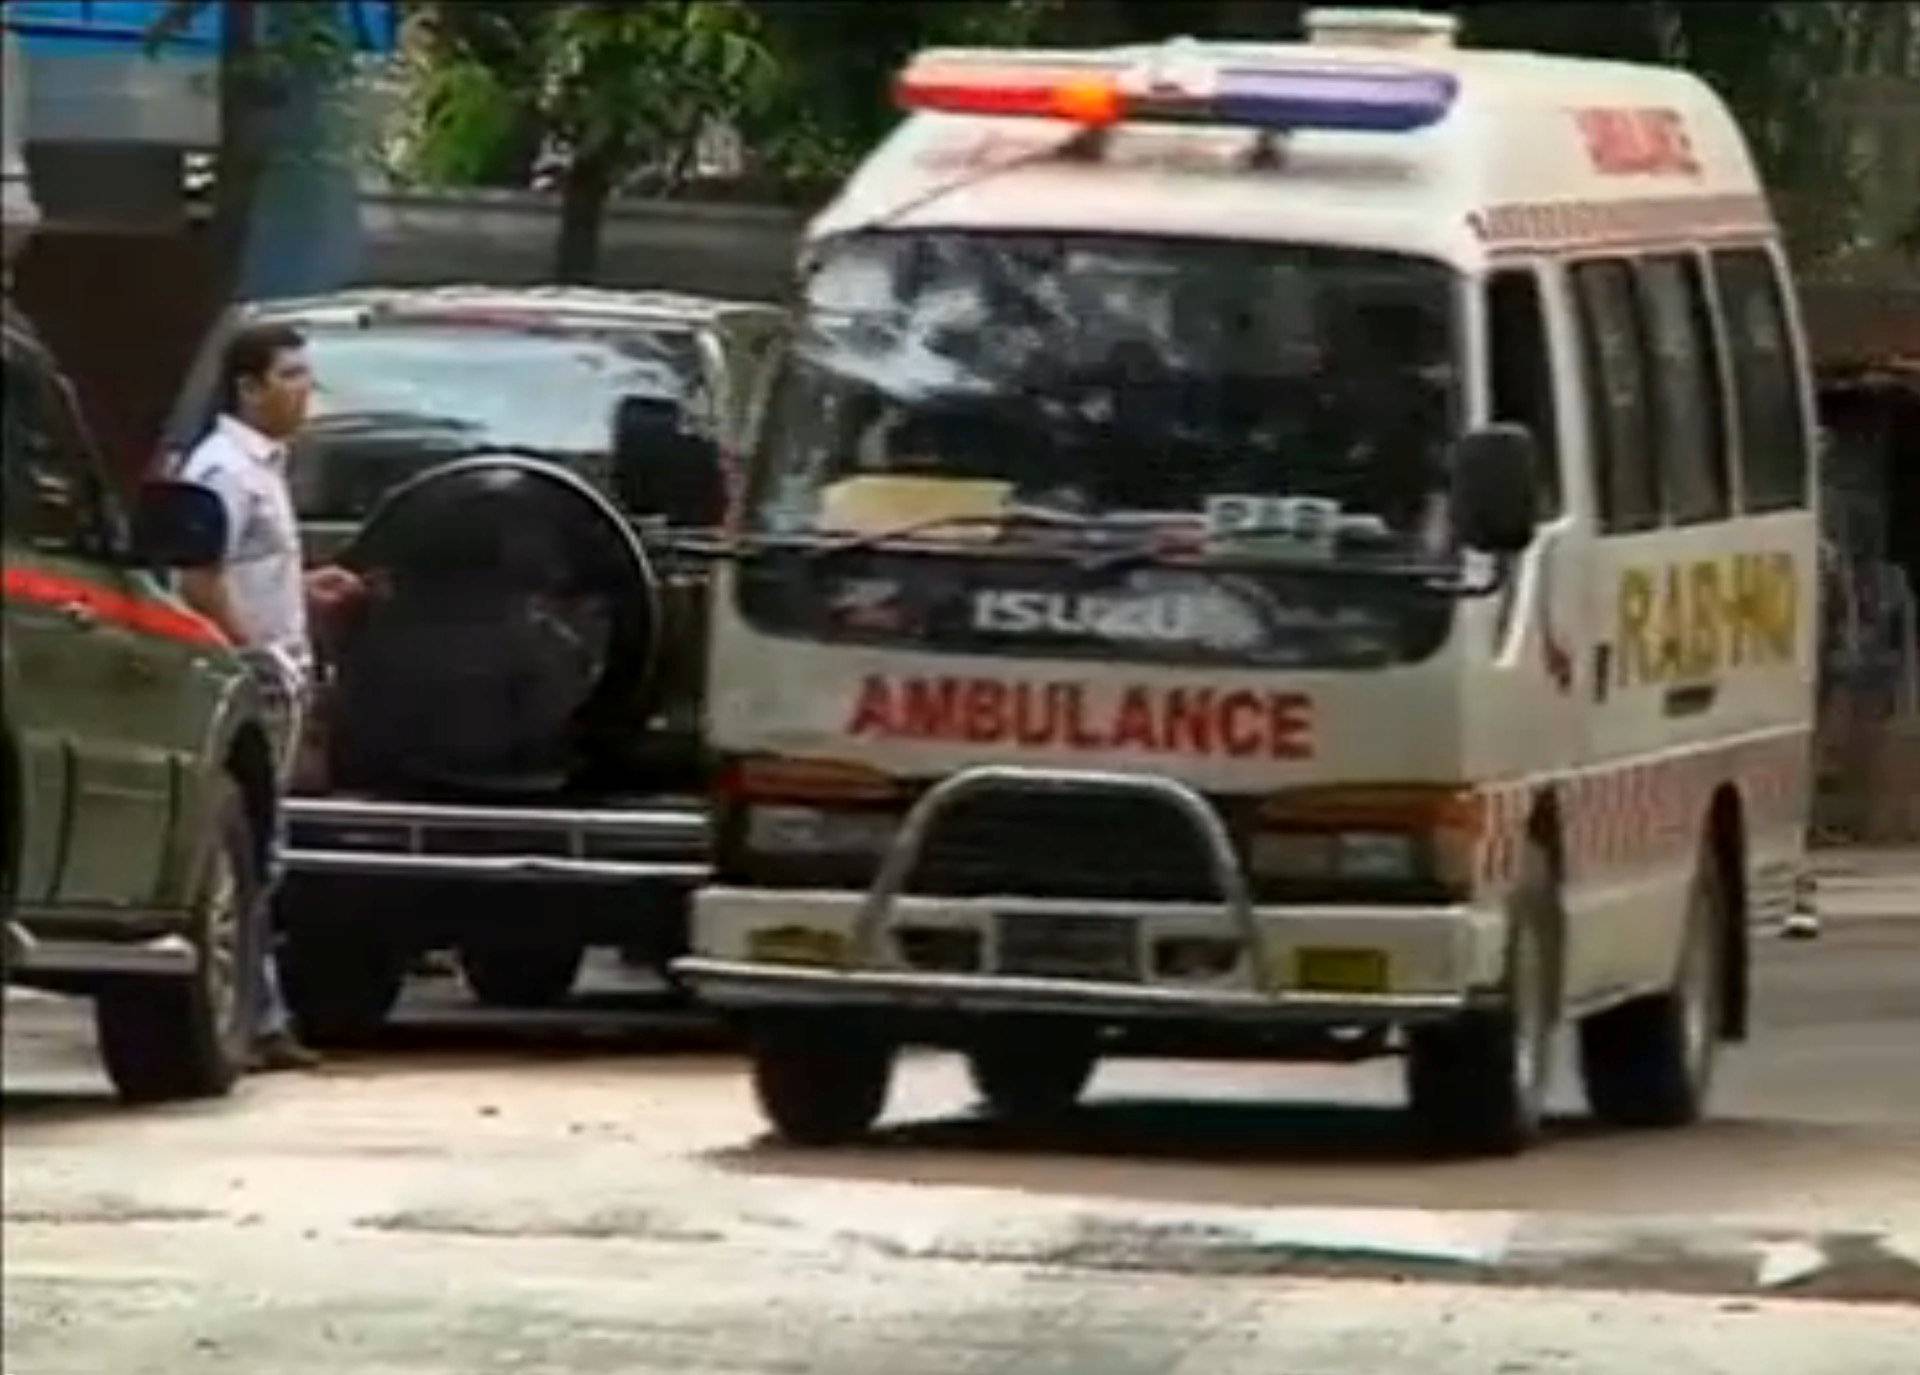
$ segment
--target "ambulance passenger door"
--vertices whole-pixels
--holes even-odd
[[[1650,870],[1638,834],[1646,803],[1635,791],[1643,759],[1658,752],[1669,736],[1658,613],[1663,571],[1671,557],[1656,444],[1655,366],[1647,346],[1647,318],[1635,261],[1622,255],[1578,261],[1566,268],[1579,345],[1577,353],[1591,509],[1592,554],[1585,589],[1587,631],[1580,677],[1586,697],[1587,749],[1583,768],[1567,791],[1569,991],[1574,1000],[1627,990],[1653,936],[1665,923],[1665,875]]]
[[[1526,659],[1509,684],[1513,696],[1499,708],[1500,731],[1517,741],[1509,772],[1568,768],[1585,755],[1585,716],[1578,687],[1578,648],[1585,615],[1583,597],[1589,551],[1568,515],[1566,454],[1577,449],[1566,430],[1579,398],[1565,383],[1566,362],[1574,356],[1570,325],[1555,318],[1549,280],[1532,264],[1495,269],[1486,280],[1490,422],[1523,424],[1534,437],[1539,458],[1539,531],[1534,552],[1537,593],[1521,611],[1532,623],[1518,629],[1531,639]]]
[[[1568,271],[1582,339],[1597,534],[1588,606],[1594,635],[1589,726],[1591,769],[1586,787],[1575,790],[1579,906],[1592,905],[1582,936],[1585,965],[1600,989],[1645,990],[1669,979],[1697,849],[1697,818],[1689,814],[1681,756],[1727,732],[1727,630],[1724,611],[1734,574],[1729,556],[1731,502],[1723,374],[1705,269],[1697,254],[1686,250],[1578,262]]]

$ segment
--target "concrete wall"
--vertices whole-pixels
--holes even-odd
[[[362,283],[391,285],[438,284],[467,281],[524,284],[550,281],[559,219],[556,197],[516,192],[408,193],[379,191],[362,197]],[[804,212],[768,206],[644,201],[614,203],[604,229],[600,284],[618,287],[667,287],[696,293],[774,301],[785,295]]]

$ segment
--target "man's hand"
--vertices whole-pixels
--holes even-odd
[[[304,576],[304,588],[310,621],[316,641],[324,648],[335,647],[351,630],[357,615],[369,598],[371,590],[366,580],[351,570],[337,565],[328,565],[307,571]]]
[[[310,608],[317,616],[328,617],[347,609],[364,598],[367,589],[364,580],[350,569],[337,565],[329,565],[308,571],[305,575],[305,592]]]

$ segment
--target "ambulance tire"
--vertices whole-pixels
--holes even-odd
[[[868,1131],[884,1110],[896,1056],[896,1046],[860,1026],[836,1018],[800,1017],[763,1020],[749,1029],[752,1081],[759,1106],[781,1140],[797,1145],[826,1146],[853,1141]]]
[[[1406,1073],[1411,1109],[1430,1145],[1447,1153],[1512,1156],[1536,1141],[1543,1124],[1560,1019],[1560,950],[1551,862],[1543,845],[1533,840],[1528,846],[1509,916],[1505,1005],[1495,1009],[1475,1010],[1447,1022],[1410,1029]]]
[[[460,945],[457,953],[462,976],[475,1000],[484,1006],[526,1010],[552,1007],[564,1001],[574,989],[586,952],[582,942],[561,940],[543,944],[500,942],[472,942]]]
[[[1675,978],[1668,991],[1639,998],[1582,1020],[1579,1030],[1580,1067],[1589,1106],[1596,1117],[1611,1124],[1634,1127],[1677,1127],[1697,1121],[1704,1110],[1711,1086],[1724,1008],[1726,935],[1731,918],[1725,872],[1716,851],[1709,846],[1703,852],[1689,896],[1688,918]]]
[[[366,1043],[380,1031],[397,1001],[404,983],[408,954],[373,930],[359,930],[350,925],[319,923],[289,926],[278,958],[282,990],[301,1040],[316,1047],[344,1047]]]
[[[1045,1122],[1066,1115],[1077,1103],[1098,1062],[1094,1046],[1069,1040],[1064,1043],[997,1037],[976,1043],[967,1052],[970,1079],[992,1116],[1013,1123]]]

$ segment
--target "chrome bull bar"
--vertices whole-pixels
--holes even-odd
[[[1223,820],[1207,800],[1191,786],[1171,778],[1100,771],[1045,769],[1023,766],[975,766],[948,776],[924,793],[907,813],[862,904],[851,935],[855,967],[873,967],[880,934],[919,863],[929,837],[942,813],[964,798],[993,791],[1096,792],[1137,796],[1154,800],[1185,819],[1206,850],[1226,915],[1244,946],[1256,988],[1271,987],[1248,884]]]

